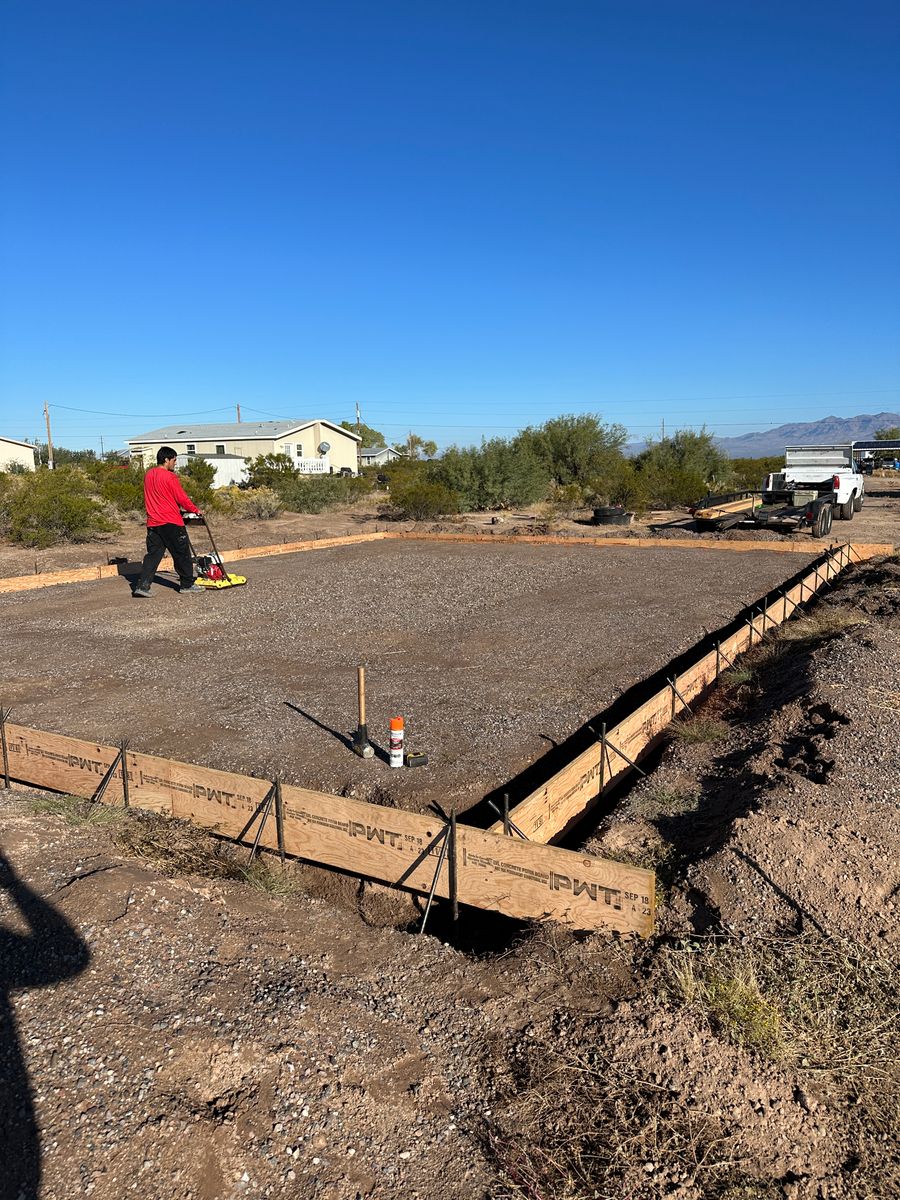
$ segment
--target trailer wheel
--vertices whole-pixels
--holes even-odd
[[[863,494],[855,494],[853,498],[853,507],[855,512],[859,512],[862,508],[863,504]]]
[[[823,504],[817,511],[812,528],[812,536],[818,538],[826,536],[830,532],[832,525],[832,506],[829,504]]]
[[[840,518],[847,521],[852,520],[855,511],[854,504],[854,498],[852,497],[837,507],[839,507]]]

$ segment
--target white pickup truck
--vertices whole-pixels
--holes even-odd
[[[752,512],[756,525],[777,528],[810,526],[813,537],[824,537],[830,532],[834,515],[849,521],[862,506],[864,495],[864,479],[854,458],[853,445],[842,446],[790,447],[786,449],[784,469],[767,476],[763,484],[761,502]]]

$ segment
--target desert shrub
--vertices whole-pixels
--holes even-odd
[[[547,517],[552,517],[571,519],[575,512],[585,506],[586,501],[584,488],[578,484],[572,483],[566,485],[552,484],[544,506]]]
[[[513,445],[518,452],[528,452],[542,464],[548,477],[561,486],[575,483],[585,486],[621,457],[621,449],[626,440],[627,432],[623,425],[604,423],[598,414],[566,414],[549,420],[539,427],[528,427],[514,440]]]
[[[66,540],[81,542],[92,540],[100,534],[113,531],[117,526],[105,516],[103,504],[94,497],[91,484],[83,472],[73,467],[62,467],[53,471],[41,470],[20,479],[8,502],[6,523],[9,537],[14,541],[36,548],[44,548]]]
[[[441,483],[419,480],[408,485],[392,489],[391,496],[392,507],[401,517],[416,520],[434,519],[442,515],[459,512],[459,496]]]
[[[272,489],[279,495],[285,508],[291,511],[303,513],[319,513],[329,508],[342,506],[354,503],[370,492],[371,484],[369,480],[356,476],[324,475],[306,475],[298,473],[293,479],[283,481]]]
[[[652,503],[668,507],[691,504],[708,493],[726,491],[733,481],[731,462],[727,455],[716,446],[713,435],[704,428],[699,431],[683,430],[650,445],[634,460],[636,470],[642,475],[648,497]]]
[[[213,464],[201,458],[194,458],[189,461],[187,465],[179,469],[178,473],[185,491],[199,507],[212,506],[214,502],[214,494],[212,486],[215,476],[215,468]]]
[[[9,534],[11,504],[13,497],[19,486],[19,479],[5,473],[0,473],[0,535],[5,536]]]
[[[545,495],[551,481],[550,471],[527,444],[497,438],[483,442],[480,447],[449,448],[438,462],[431,463],[427,478],[455,493],[463,509],[479,511],[524,506],[535,502]]]
[[[250,488],[268,487],[281,494],[283,486],[300,478],[300,473],[287,454],[267,454],[258,456],[254,459],[247,459],[248,477],[248,484]]]
[[[650,465],[640,470],[641,479],[647,499],[653,507],[673,508],[692,504],[707,494],[709,490],[708,483],[702,474],[693,470],[686,470],[671,466]]]
[[[784,464],[784,456],[777,455],[752,458],[736,458],[731,461],[732,477],[730,490],[757,490],[761,488],[763,481],[768,474],[782,469]]]
[[[266,520],[274,518],[282,511],[283,505],[280,497],[273,489],[266,487],[240,489],[235,487],[221,490],[217,495],[217,503],[223,507],[227,504],[230,512],[239,519],[247,520],[254,519]],[[228,493],[227,500],[224,493]]]
[[[101,497],[123,512],[144,511],[143,488],[144,469],[138,464],[123,468],[119,467],[108,467],[95,477]]]
[[[620,456],[617,460],[612,460],[600,476],[596,477],[589,483],[587,500],[593,506],[610,504],[620,505],[631,511],[641,512],[645,510],[648,504],[647,485],[643,474],[637,470],[633,461]]]

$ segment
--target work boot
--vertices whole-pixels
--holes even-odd
[[[205,594],[205,589],[195,583],[188,587],[181,586],[179,589],[179,594]]]
[[[150,598],[151,594],[149,585],[145,586],[139,584],[133,589],[132,593],[133,597]]]

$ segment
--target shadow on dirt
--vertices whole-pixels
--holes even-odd
[[[0,1093],[0,1139],[5,1150],[5,1165],[0,1187],[0,1196],[20,1200],[38,1200],[41,1175],[40,1133],[26,1063],[17,1035],[16,1019],[10,997],[12,990],[48,986],[78,974],[87,967],[90,957],[88,947],[65,918],[18,877],[7,858],[0,852],[0,887],[28,929],[27,934],[0,927],[0,1072],[4,1081]]]

